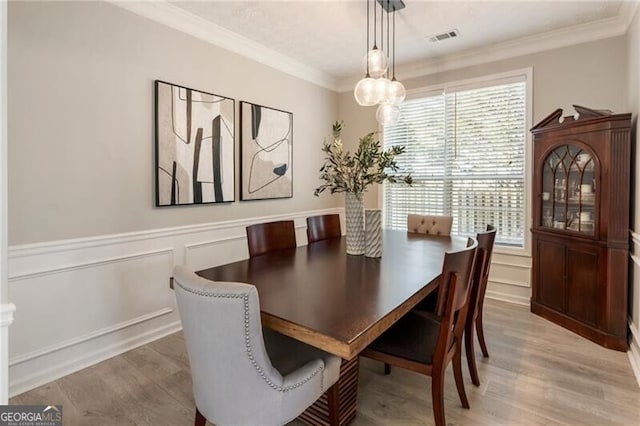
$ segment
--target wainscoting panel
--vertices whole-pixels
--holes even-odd
[[[173,265],[183,264],[195,270],[248,258],[245,227],[251,224],[279,220],[294,219],[298,245],[306,245],[306,216],[337,213],[345,220],[342,207],[314,211],[121,234],[9,247],[9,300],[16,305],[15,319],[9,334],[9,394],[13,396],[179,330],[181,326],[173,292],[168,288]],[[496,254],[493,260],[487,297],[523,304],[529,304],[530,291],[529,278],[530,258]]]
[[[486,297],[494,299],[528,306],[530,304],[531,290],[530,278],[532,261],[530,256],[520,256],[497,253],[493,253],[492,259]]]
[[[291,219],[295,220],[298,245],[306,244],[306,216],[335,213],[343,214],[342,207],[290,214],[121,234],[9,247],[9,300],[16,305],[15,319],[9,334],[9,394],[13,396],[181,329],[173,291],[169,289],[169,281],[174,264],[183,264],[195,270],[248,258],[245,227],[255,223]]]
[[[200,270],[209,267],[216,266],[248,258],[248,252],[246,239],[246,235],[242,234],[218,239],[214,239],[199,241],[195,243],[185,244],[184,249],[184,265],[194,270]]]

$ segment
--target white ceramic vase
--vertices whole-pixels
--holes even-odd
[[[382,237],[381,214],[381,210],[377,209],[367,209],[365,212],[365,231],[366,239],[365,256],[376,258],[382,256]]]
[[[345,195],[345,209],[347,254],[354,255],[363,255],[365,252],[365,243],[364,218],[363,195],[362,193],[347,192]]]

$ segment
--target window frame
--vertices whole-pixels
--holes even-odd
[[[524,78],[525,86],[525,130],[524,165],[524,242],[523,247],[514,247],[496,244],[494,248],[494,253],[514,256],[531,257],[531,232],[532,214],[531,210],[532,202],[532,138],[531,133],[533,109],[533,68],[529,67],[461,80],[453,81],[407,90],[407,99],[421,98],[441,94],[446,91],[474,89],[520,81]],[[381,189],[378,193],[378,205],[384,206],[384,185],[380,185]],[[379,124],[379,133],[384,147],[384,128]],[[386,213],[384,207],[382,211],[384,225]]]

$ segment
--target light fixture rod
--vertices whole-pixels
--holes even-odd
[[[396,46],[396,28],[395,19],[396,15],[394,10],[393,17],[393,50],[392,65],[393,69],[392,76],[392,80],[394,81],[396,80],[395,73],[395,66]]]
[[[387,9],[387,50],[390,55],[391,51],[391,47],[389,33],[390,35],[389,30],[390,26],[389,25],[389,14],[388,10],[390,9]],[[388,78],[390,74],[390,70],[388,66],[387,68],[387,78]],[[389,0],[387,0],[387,5],[389,4]]]
[[[381,44],[380,48],[383,53],[384,51],[384,15],[381,9],[381,19],[380,23],[381,31]]]
[[[391,13],[402,9],[405,8],[405,3],[401,0],[377,0],[378,3],[385,9],[387,13]]]
[[[370,6],[370,0],[367,0],[367,18],[366,39],[366,55],[368,55],[369,44],[370,38],[369,40],[370,30],[370,24],[369,22],[370,10],[369,4]],[[366,58],[366,75],[367,79],[370,76],[369,71],[369,62]],[[375,8],[375,3],[374,6]]]
[[[376,28],[377,20],[377,7],[375,3],[374,4],[374,20],[373,18],[374,24],[374,39],[373,48],[374,50],[377,49],[377,26]]]

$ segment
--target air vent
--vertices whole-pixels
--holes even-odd
[[[459,32],[456,28],[447,32],[430,36],[428,38],[430,42],[437,42],[457,37],[459,36]]]

